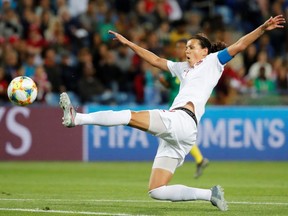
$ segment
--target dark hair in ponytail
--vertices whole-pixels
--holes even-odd
[[[219,51],[225,49],[227,47],[226,43],[222,42],[223,41],[220,41],[213,43],[211,47],[211,53]]]
[[[205,34],[201,33],[198,33],[190,38],[190,40],[193,39],[195,39],[199,41],[202,48],[208,48],[208,54],[222,50],[226,48],[228,46],[223,42],[219,41],[214,43],[211,43]]]

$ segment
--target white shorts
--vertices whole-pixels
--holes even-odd
[[[150,110],[150,123],[149,132],[156,136],[160,138],[160,140],[157,152],[156,157],[167,157],[174,158],[178,159],[178,166],[181,166],[183,164],[185,157],[190,151],[192,147],[196,142],[197,134],[197,126],[194,120],[185,112],[181,110]]]

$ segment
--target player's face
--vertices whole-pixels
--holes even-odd
[[[192,66],[196,63],[202,59],[207,56],[208,52],[208,49],[206,48],[202,48],[199,42],[200,41],[196,39],[192,39],[188,41],[186,45],[186,50],[185,52],[188,63],[189,61],[190,66]]]

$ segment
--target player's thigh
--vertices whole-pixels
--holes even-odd
[[[179,163],[179,159],[166,156],[162,157],[158,157],[156,156],[153,163],[152,170],[149,183],[149,191],[151,190],[168,184],[173,176],[174,173]]]
[[[135,128],[145,131],[147,131],[149,129],[150,121],[150,116],[149,111],[138,111],[140,112],[131,111],[131,119],[128,125]]]

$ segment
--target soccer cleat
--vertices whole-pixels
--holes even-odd
[[[63,110],[63,116],[62,120],[63,120],[62,124],[66,127],[70,128],[75,126],[75,122],[74,122],[76,114],[76,112],[72,104],[71,103],[70,99],[67,93],[65,92],[63,92],[60,96],[60,103],[59,101],[60,106]]]
[[[202,174],[204,169],[208,166],[209,162],[210,161],[206,158],[202,158],[204,159],[200,162],[202,163],[197,164],[196,173],[195,171],[194,178],[199,178]]]
[[[215,206],[222,211],[227,211],[228,209],[228,205],[225,199],[224,198],[224,191],[222,187],[218,185],[211,188],[212,193],[211,200],[210,200],[212,204],[213,205]]]

